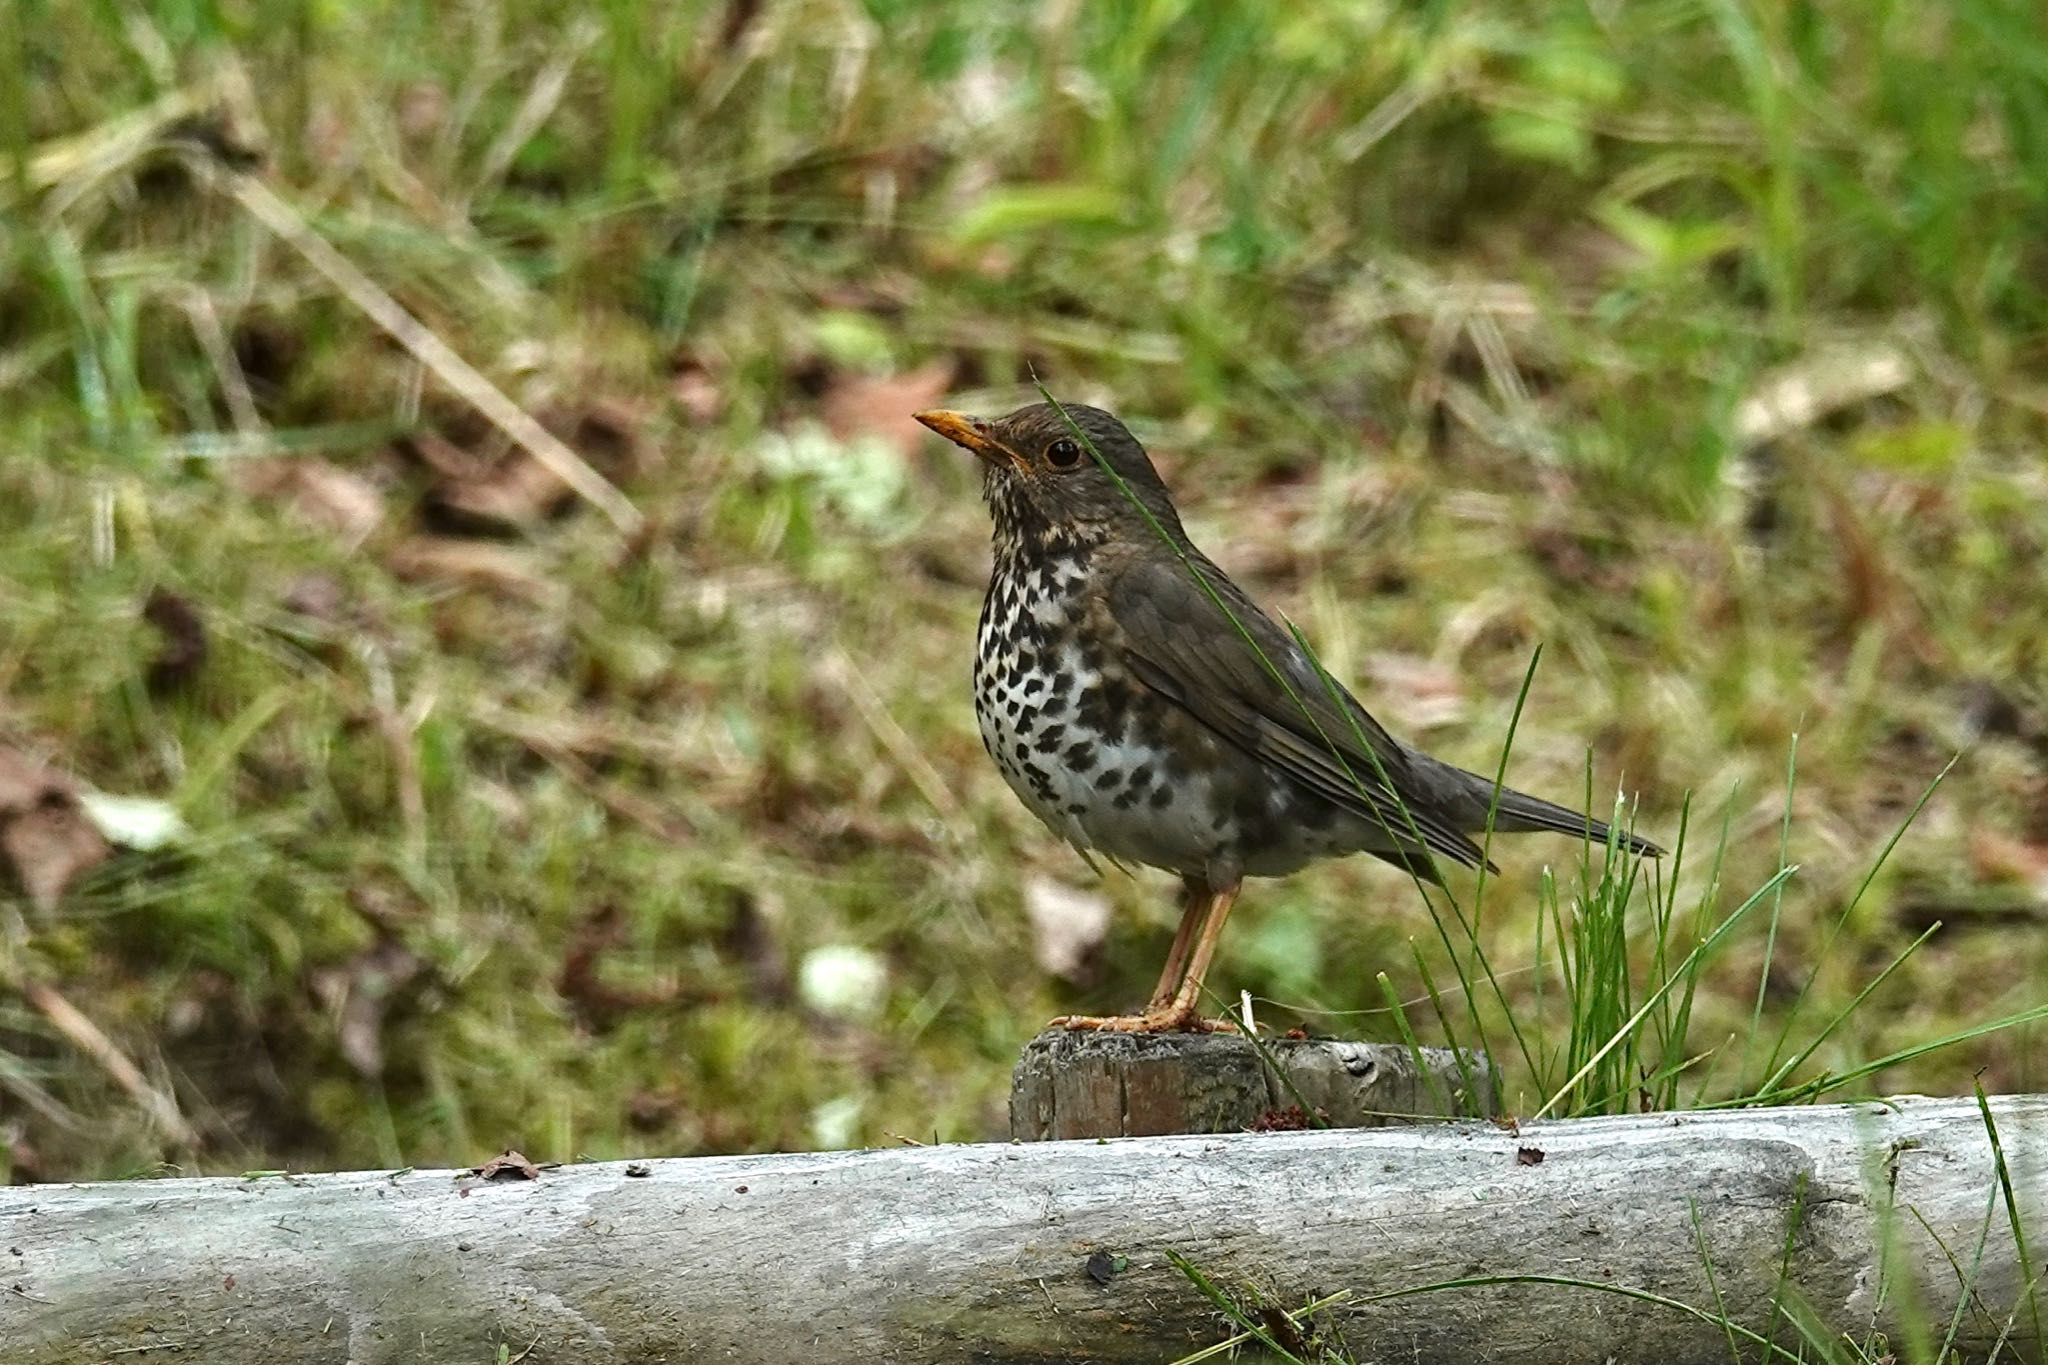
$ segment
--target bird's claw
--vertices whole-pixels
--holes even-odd
[[[1163,1008],[1153,1008],[1137,1015],[1093,1016],[1063,1016],[1050,1021],[1048,1029],[1129,1033],[1224,1032],[1235,1031],[1235,1025],[1229,1020],[1203,1018],[1194,1008],[1176,1009],[1169,1005]]]

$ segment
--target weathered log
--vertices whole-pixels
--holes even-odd
[[[1402,1046],[1319,1039],[1279,1039],[1256,1046],[1238,1033],[1128,1034],[1057,1029],[1041,1034],[1027,1046],[1014,1071],[1010,1109],[1012,1138],[1034,1140],[1219,1133],[1310,1126],[1363,1127],[1495,1113],[1494,1076],[1483,1059],[1432,1048],[1416,1052]]]
[[[0,1190],[0,1357],[11,1362],[95,1362],[150,1346],[214,1364],[489,1360],[500,1342],[546,1365],[662,1361],[1161,1362],[1222,1337],[1223,1324],[1167,1255],[1181,1253],[1219,1286],[1286,1306],[1348,1290],[1325,1315],[1360,1360],[1728,1362],[1723,1327],[1669,1307],[1575,1285],[1488,1283],[1405,1298],[1385,1295],[1458,1277],[1551,1276],[1662,1295],[1768,1333],[1782,1275],[1829,1331],[1897,1330],[1902,1303],[1944,1332],[1957,1308],[1960,1266],[1973,1276],[1958,1343],[1978,1357],[2010,1325],[2007,1359],[2040,1358],[1985,1128],[1970,1101],[1911,1100],[1899,1103],[1547,1122],[1512,1132],[1488,1122],[1093,1142],[955,1146],[827,1154],[601,1163],[544,1171],[533,1181],[464,1181],[447,1172],[152,1181]],[[1993,1102],[2023,1226],[2048,1229],[2048,1096]]]

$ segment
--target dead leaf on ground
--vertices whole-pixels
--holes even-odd
[[[1968,847],[1972,870],[1981,882],[2019,882],[2026,885],[2044,900],[2048,900],[2048,846],[2024,841],[1990,829],[1978,828],[1970,833]]]
[[[481,1166],[469,1169],[464,1174],[486,1180],[537,1180],[543,1167],[532,1162],[516,1150],[507,1148],[498,1156],[492,1158]]]
[[[111,847],[83,809],[75,781],[14,748],[0,745],[0,855],[9,865],[31,904],[42,914],[53,911],[72,882],[110,857]]]
[[[576,501],[574,490],[523,448],[513,448],[496,457],[477,453],[432,432],[422,432],[409,439],[406,448],[440,474],[422,506],[430,524],[452,532],[476,534],[517,534],[569,509]],[[646,434],[647,414],[620,400],[595,400],[573,411],[542,411],[536,419],[613,483],[627,483],[652,465],[655,449]]]
[[[416,536],[392,546],[385,556],[386,567],[396,576],[411,581],[444,580],[493,591],[543,608],[557,605],[566,591],[561,584],[542,575],[532,553],[511,546],[437,536]]]
[[[586,1025],[601,1031],[611,1026],[619,1017],[634,1010],[673,1004],[682,997],[681,988],[673,982],[646,988],[618,987],[603,979],[599,968],[605,955],[626,942],[630,933],[623,913],[616,904],[606,902],[584,916],[573,929],[557,981],[557,990]]]
[[[163,637],[162,646],[146,671],[145,687],[152,696],[163,696],[186,685],[196,676],[206,660],[208,649],[207,636],[203,620],[188,598],[160,587],[153,590],[145,603],[142,615]]]
[[[863,437],[878,437],[908,461],[921,448],[928,431],[911,418],[914,412],[937,406],[952,384],[958,368],[954,357],[940,357],[913,369],[883,376],[839,372],[830,380],[820,400],[820,414],[831,435],[843,442]]]
[[[292,614],[325,624],[340,622],[348,600],[347,590],[337,577],[318,571],[301,574],[289,584],[280,599],[280,605]]]
[[[337,535],[347,549],[359,548],[377,528],[385,513],[384,496],[371,481],[349,470],[317,458],[284,456],[240,462],[236,467],[235,483],[253,497],[277,500],[290,506],[311,524]]]
[[[1419,730],[1455,723],[1464,718],[1468,707],[1463,681],[1458,672],[1441,661],[1419,655],[1380,650],[1367,655],[1362,665],[1378,699],[1406,728]]]
[[[1516,1158],[1516,1165],[1526,1167],[1540,1165],[1545,1159],[1546,1154],[1543,1149],[1527,1145],[1517,1147]]]
[[[1034,959],[1042,970],[1073,982],[1085,977],[1106,936],[1112,911],[1107,899],[1095,893],[1078,890],[1047,877],[1029,877],[1024,886],[1025,909],[1033,932]]]
[[[372,1080],[383,1074],[385,1057],[383,1043],[386,1022],[396,1013],[414,1006],[434,979],[432,964],[408,947],[397,932],[402,917],[376,893],[363,888],[350,896],[351,906],[374,928],[376,941],[341,964],[315,969],[309,976],[310,990],[335,1020],[336,1040],[344,1059],[359,1074]]]
[[[708,358],[687,351],[676,356],[671,365],[670,396],[677,406],[697,425],[706,426],[717,420],[725,408],[725,390]]]

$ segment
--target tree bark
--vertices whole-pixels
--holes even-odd
[[[1167,1256],[1182,1254],[1223,1290],[1291,1308],[1336,1291],[1350,1295],[1323,1316],[1358,1359],[1415,1362],[1728,1362],[1731,1340],[1718,1323],[1592,1287],[1493,1282],[1408,1297],[1384,1296],[1446,1280],[1538,1275],[1659,1294],[1768,1334],[1782,1276],[1829,1332],[1899,1331],[1908,1311],[1940,1340],[1970,1276],[1958,1344],[1979,1357],[2009,1328],[2008,1358],[2037,1359],[2040,1346],[1984,1126],[1973,1102],[1917,1099],[1896,1103],[1527,1123],[1517,1132],[1479,1121],[1368,1130],[1330,1130],[579,1165],[508,1182],[461,1179],[448,1172],[145,1181],[0,1190],[0,1359],[94,1363],[151,1346],[210,1364],[489,1361],[500,1342],[535,1365],[668,1361],[1163,1362],[1223,1338],[1226,1325]],[[2048,1097],[1993,1102],[2022,1224],[2048,1246]]]
[[[1494,1078],[1484,1059],[1437,1048],[1414,1051],[1402,1046],[1315,1039],[1278,1039],[1257,1047],[1238,1033],[1135,1034],[1054,1029],[1029,1043],[1014,1071],[1010,1110],[1012,1138],[1028,1140],[1219,1133],[1318,1126],[1367,1127],[1495,1113]]]

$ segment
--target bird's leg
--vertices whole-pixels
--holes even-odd
[[[1201,878],[1185,877],[1181,900],[1183,913],[1162,973],[1147,1006],[1148,1010],[1156,1010],[1166,1006],[1172,1001],[1181,982],[1187,962],[1188,951],[1211,904],[1208,885]]]
[[[1198,1009],[1201,986],[1225,921],[1239,891],[1235,881],[1220,889],[1190,878],[1182,929],[1193,942],[1183,946],[1177,934],[1176,951],[1169,956],[1169,970],[1179,967],[1178,958],[1186,956],[1185,970],[1171,999],[1163,1002],[1156,997],[1142,1014],[1125,1016],[1071,1016],[1054,1019],[1048,1027],[1082,1031],[1134,1032],[1139,1033],[1188,1031],[1207,1032],[1229,1031],[1234,1027],[1229,1021],[1202,1019]]]
[[[1239,883],[1233,879],[1229,884],[1211,889],[1207,911],[1200,931],[1195,941],[1184,977],[1170,1007],[1174,1013],[1190,1018],[1196,1014],[1205,977],[1214,955],[1222,930],[1239,892]]]

